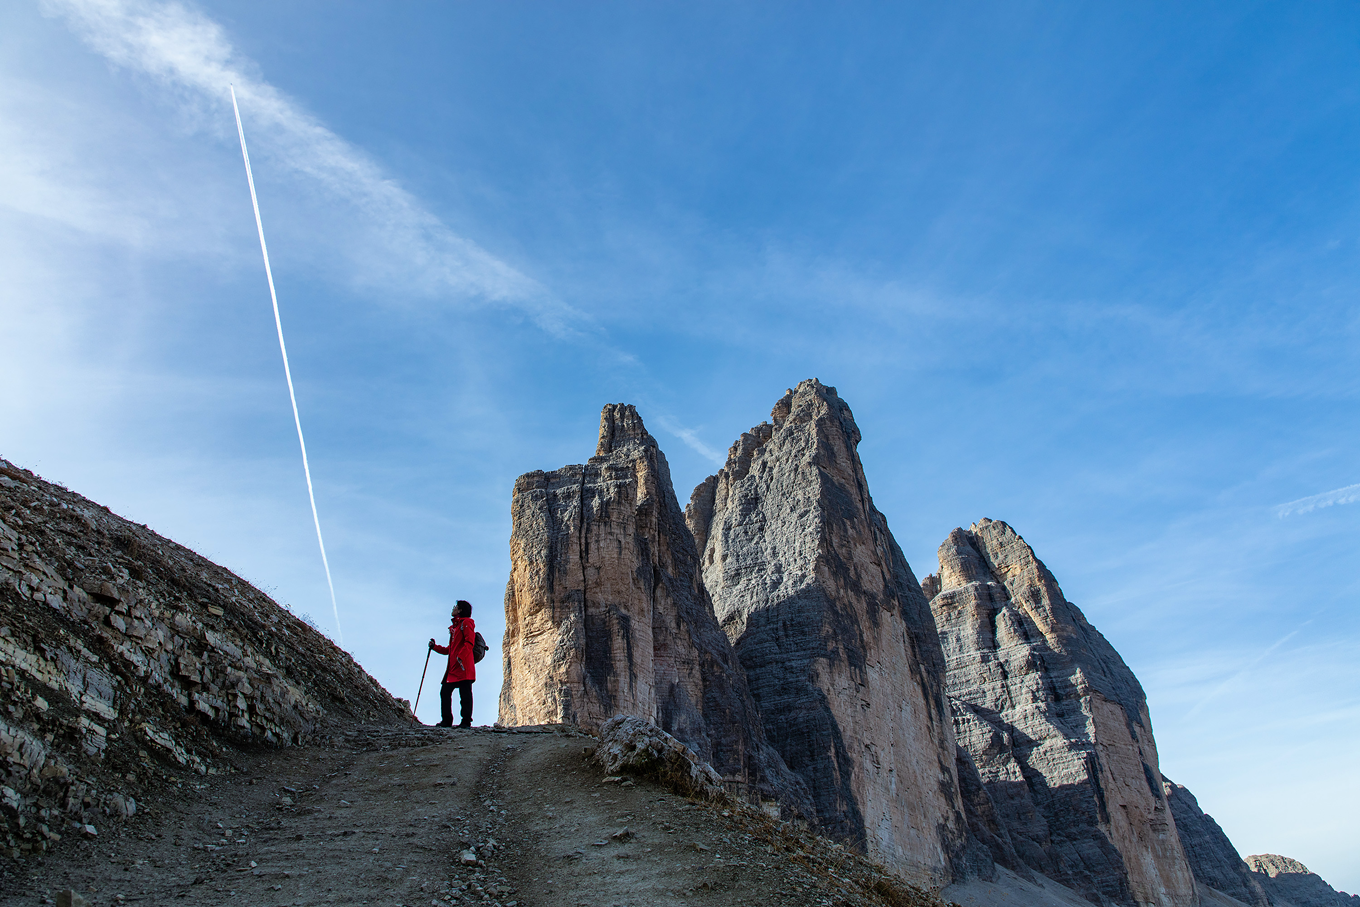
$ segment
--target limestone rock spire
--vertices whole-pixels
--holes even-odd
[[[908,879],[939,885],[965,871],[969,845],[956,767],[956,753],[943,682],[943,657],[926,599],[881,514],[874,508],[857,451],[860,434],[850,410],[833,389],[811,378],[777,401],[770,420],[743,434],[731,448],[725,467],[696,488],[685,516],[701,550],[703,578],[723,628],[739,657],[771,744],[811,790],[820,824],[827,832],[852,842]]]
[[[1053,575],[1018,534],[1004,522],[983,519],[966,530],[956,528],[939,548],[940,573],[925,582],[944,651],[956,735],[973,759],[1019,857],[1031,867],[1077,890],[1094,903],[1191,907],[1199,900],[1164,789],[1143,688],[1112,646],[1063,595]]]
[[[801,812],[808,809],[805,790],[763,739],[745,681],[699,577],[698,555],[674,493],[667,461],[632,405],[610,404],[602,412],[597,454],[585,464],[525,474],[516,481],[512,500],[511,571],[505,598],[504,679],[500,701],[500,722],[510,726],[562,721],[594,729],[618,714],[647,719],[685,743],[728,778],[756,785]]]

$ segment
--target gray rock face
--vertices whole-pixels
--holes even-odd
[[[500,722],[512,726],[559,722],[597,730],[617,714],[649,720],[688,746],[727,778],[754,784],[798,809],[810,808],[801,784],[764,742],[745,681],[699,577],[698,555],[673,491],[667,462],[632,405],[604,407],[596,455],[583,465],[525,474],[516,481],[512,505],[511,572],[505,599],[504,678],[500,700]]]
[[[1274,907],[1360,907],[1360,897],[1335,890],[1315,873],[1310,872],[1306,866],[1293,859],[1273,854],[1260,854],[1246,857],[1245,861],[1262,885]]]
[[[1034,881],[1034,877],[1029,868],[1019,857],[989,791],[968,751],[961,746],[956,746],[956,764],[962,798],[970,836],[977,842],[986,848],[995,864],[1006,868],[1027,880]],[[991,880],[991,874],[982,874],[984,878]]]
[[[1216,821],[1201,810],[1196,799],[1188,789],[1163,777],[1163,789],[1172,812],[1181,844],[1196,880],[1201,883],[1253,907],[1269,907],[1269,900],[1259,878],[1250,869]]]
[[[1099,903],[1188,907],[1199,899],[1163,788],[1143,690],[1117,653],[1062,594],[1055,579],[1024,541],[1006,524],[985,519],[966,530],[956,529],[939,549],[940,575],[926,581],[947,664],[947,680],[958,741],[970,753],[1018,855],[1030,866]]]
[[[413,720],[410,712],[328,639],[229,571],[85,498],[0,460],[0,676],[6,709],[0,731],[0,856],[39,853],[82,822],[93,835],[109,816],[128,818],[137,814],[133,777],[143,782],[187,769],[206,774],[227,766],[237,743],[288,745],[331,734],[341,721],[405,725]]]
[[[736,650],[770,742],[812,792],[819,824],[829,833],[852,842],[907,878],[940,885],[967,868],[969,843],[956,771],[956,754],[943,684],[943,661],[931,616],[920,588],[882,516],[873,506],[857,451],[860,434],[849,408],[831,388],[809,379],[776,403],[771,422],[755,426],[732,446],[725,467],[696,488],[685,516],[702,554],[703,579],[722,627]]]

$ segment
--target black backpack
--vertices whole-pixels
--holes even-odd
[[[484,657],[489,648],[481,633],[478,630],[475,634],[473,644],[473,657],[474,663],[480,662]]]

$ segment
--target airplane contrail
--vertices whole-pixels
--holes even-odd
[[[1188,719],[1194,716],[1212,700],[1232,686],[1239,680],[1250,673],[1253,669],[1267,658],[1276,650],[1295,636],[1308,624],[1312,622],[1311,619],[1306,621],[1298,628],[1282,637],[1264,651],[1248,664],[1219,685],[1186,713],[1185,718]]]
[[[1277,516],[1283,518],[1295,513],[1300,514],[1335,505],[1354,503],[1360,500],[1360,483],[1283,504],[1277,507]]]
[[[264,263],[291,404],[300,445],[308,493],[322,559],[332,603],[338,640],[343,647],[343,634],[340,623],[334,588],[317,511],[306,449],[286,349],[275,288],[249,158],[238,106],[233,86],[229,86],[248,182]]]

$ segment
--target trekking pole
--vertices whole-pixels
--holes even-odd
[[[422,676],[415,705],[412,710],[414,716],[418,705],[421,693],[423,690],[423,682],[425,678],[432,649],[427,649],[427,657],[424,668],[422,672]]]

